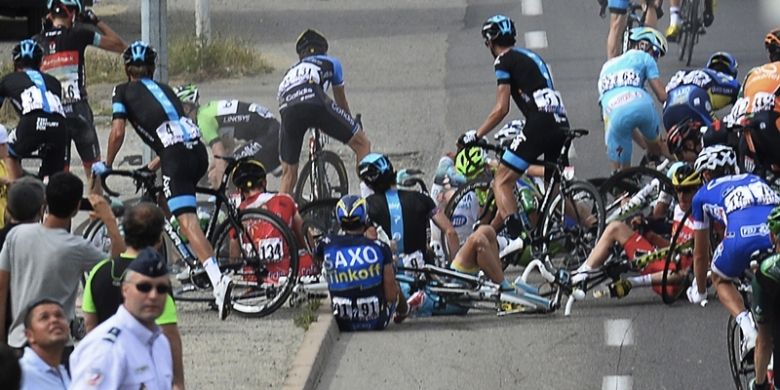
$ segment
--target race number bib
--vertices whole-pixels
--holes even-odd
[[[83,99],[80,93],[78,68],[79,60],[79,55],[77,51],[65,51],[45,56],[41,66],[41,71],[48,73],[57,78],[61,85],[62,89],[62,97],[63,103],[72,103]]]
[[[332,302],[333,313],[337,317],[352,321],[368,321],[376,319],[379,317],[380,309],[379,299],[376,297],[371,297],[357,298],[354,306],[351,299],[340,297],[333,297]]]
[[[217,105],[217,116],[220,116],[234,114],[237,112],[238,104],[238,100],[221,100]]]
[[[49,91],[46,91],[44,96],[39,88],[35,86],[31,86],[23,91],[20,96],[22,109],[22,116],[34,110],[43,110],[47,104],[48,105],[50,112],[62,113],[63,111],[60,101],[60,99]]]
[[[296,86],[308,83],[313,83],[320,84],[321,79],[320,72],[320,67],[314,64],[305,62],[301,62],[288,70],[281,83],[278,90],[278,95],[281,96],[290,89]]]
[[[757,92],[753,97],[750,112],[755,113],[765,111],[771,111],[774,109],[775,99],[775,95],[770,93],[764,92]]]
[[[165,122],[157,128],[156,132],[164,148],[180,143],[192,141],[200,138],[200,129],[187,117],[181,118],[177,121],[167,121]]]
[[[273,113],[272,113],[266,108],[253,103],[248,107],[248,111],[253,112],[266,119],[274,118],[273,117]]]
[[[545,88],[535,91],[533,94],[534,101],[539,111],[558,114],[565,114],[565,109],[559,92],[549,88]]]
[[[271,262],[275,262],[281,260],[283,255],[282,244],[282,239],[278,237],[270,238],[260,239],[257,243],[258,254],[260,259]]]

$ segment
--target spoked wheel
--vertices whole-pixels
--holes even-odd
[[[690,7],[686,24],[688,31],[683,49],[686,60],[686,67],[691,65],[693,49],[698,39],[701,20],[699,16],[699,4],[701,0],[691,0],[688,2]]]
[[[299,211],[303,221],[303,231],[310,251],[315,248],[317,240],[324,235],[337,233],[340,228],[336,216],[336,206],[339,200],[335,198],[327,198],[313,201],[304,205]]]
[[[621,205],[628,201],[639,191],[657,180],[657,185],[660,191],[673,196],[674,192],[671,180],[663,173],[654,169],[640,166],[626,169],[616,173],[605,181],[601,186],[599,190],[604,200],[604,204],[606,213],[606,224],[616,220],[624,220],[631,216],[641,212],[648,216],[650,209],[649,197],[645,197],[646,201],[637,206],[621,210]],[[656,194],[652,194],[654,200]]]
[[[301,171],[297,182],[294,196],[297,203],[301,205],[311,202],[317,199],[334,198],[341,198],[349,193],[349,186],[347,172],[346,168],[343,162],[335,152],[324,150],[317,154],[316,158],[306,163]]]
[[[741,390],[748,390],[750,380],[755,377],[755,369],[753,362],[741,361],[741,342],[743,338],[742,332],[740,327],[737,323],[734,316],[730,316],[728,321],[727,330],[727,343],[729,363],[732,376],[736,389]]]
[[[683,61],[684,57],[685,59],[686,50],[690,36],[689,15],[691,11],[691,0],[683,0],[680,9],[680,14],[682,25],[681,24],[680,34],[677,41],[679,45],[678,61]]]
[[[284,304],[298,279],[299,263],[298,249],[292,232],[280,218],[264,209],[247,209],[239,214],[240,226],[233,226],[230,220],[224,221],[217,230],[214,243],[215,254],[221,270],[230,274],[233,279],[234,287],[232,293],[233,310],[238,313],[253,317],[261,317],[272,313]]]
[[[693,260],[690,251],[690,243],[678,243],[678,239],[683,227],[679,226],[672,238],[668,253],[665,258],[661,284],[661,296],[664,303],[671,304],[684,295],[692,280],[693,268]],[[691,208],[683,216],[682,221],[687,221],[691,212]]]
[[[487,198],[493,199],[490,180],[486,179],[476,179],[461,186],[456,190],[450,198],[445,207],[444,213],[451,222],[456,231],[463,231],[465,225],[470,222],[470,218],[466,214],[472,213],[475,207],[482,208],[487,200]],[[484,208],[479,213],[491,220],[496,212],[494,201],[486,211]],[[433,237],[437,240],[442,243],[442,247],[445,252],[445,259],[449,259],[449,254],[447,251],[445,232],[441,230],[441,237]],[[506,269],[507,262],[504,266]]]

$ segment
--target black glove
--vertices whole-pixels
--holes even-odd
[[[96,25],[99,21],[98,17],[97,16],[92,10],[93,9],[85,9],[83,12],[78,15],[78,21],[85,24],[89,24]]]
[[[703,14],[703,18],[702,20],[705,27],[710,27],[714,21],[714,15],[712,11],[713,10],[705,10]]]

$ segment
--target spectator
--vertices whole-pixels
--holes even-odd
[[[157,251],[151,248],[146,248],[138,253],[137,258],[131,262],[127,269],[121,289],[124,302],[114,315],[98,326],[82,340],[72,355],[73,388],[97,387],[104,389],[133,388],[156,389],[171,389],[173,381],[173,365],[169,342],[154,322],[162,313],[171,288],[165,261]]]
[[[72,217],[78,212],[83,190],[82,180],[70,173],[61,172],[52,176],[46,189],[46,196],[49,213],[42,224],[27,224],[17,227],[10,232],[0,255],[0,324],[5,322],[6,308],[10,301],[13,322],[7,335],[4,328],[0,330],[0,340],[6,340],[12,348],[21,348],[25,342],[23,331],[23,309],[32,302],[45,297],[62,302],[67,318],[71,320],[75,317],[75,300],[82,275],[99,261],[109,256],[94,247],[84,239],[68,232]],[[111,209],[103,196],[91,194],[89,200],[93,207],[95,216],[106,224],[112,244],[112,255],[117,255],[124,250],[124,242]]]
[[[70,378],[62,362],[66,344],[69,340],[69,328],[63,307],[60,303],[51,299],[46,298],[33,302],[26,311],[24,318],[25,335],[27,340],[27,346],[24,350],[24,354],[19,361],[22,371],[22,390],[46,390],[67,389],[70,384]]]
[[[114,314],[122,303],[122,297],[120,283],[128,266],[142,249],[150,247],[159,247],[162,242],[162,235],[164,223],[164,215],[161,209],[148,201],[134,206],[126,211],[122,224],[126,242],[127,250],[120,255],[102,261],[95,266],[90,273],[85,286],[82,304],[87,332],[91,331]],[[174,366],[174,389],[184,389],[184,381],[181,338],[177,325],[177,312],[172,296],[168,294],[163,312],[155,321],[170,342]]]
[[[29,223],[40,222],[43,216],[45,208],[45,186],[39,179],[32,177],[24,177],[15,181],[9,188],[7,201],[5,212],[7,216],[6,223],[0,230],[0,250],[4,245],[5,241],[8,234],[13,228],[23,223]]]
[[[7,130],[4,126],[0,124],[0,227],[3,227],[6,223],[5,212],[1,210],[5,210],[6,206],[8,187],[11,182],[8,170],[5,164],[5,160],[8,156],[8,135]]]
[[[0,344],[0,383],[2,383],[4,387],[10,390],[15,390],[20,389],[21,379],[21,370],[15,350],[5,345]]]

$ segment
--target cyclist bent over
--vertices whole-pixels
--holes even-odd
[[[212,246],[205,237],[196,215],[195,185],[207,170],[208,160],[206,149],[200,139],[200,130],[184,113],[180,102],[170,87],[152,80],[157,55],[154,49],[142,41],[136,41],[129,46],[123,55],[128,82],[117,85],[114,89],[112,101],[113,116],[111,133],[109,139],[106,166],[99,164],[93,169],[98,174],[110,168],[124,141],[126,122],[130,121],[139,137],[159,156],[144,168],[151,169],[161,168],[164,192],[169,210],[178,220],[196,255],[201,262],[213,287],[220,318],[225,320],[230,310],[232,283],[230,278],[222,275],[216,260]]]
[[[356,155],[356,165],[370,152],[370,144],[360,124],[351,115],[345,92],[342,67],[339,60],[327,54],[328,43],[325,37],[317,31],[309,29],[300,34],[295,47],[301,61],[289,68],[278,88],[278,99],[282,125],[280,144],[280,155],[282,162],[282,173],[280,192],[292,193],[296,184],[298,163],[304,135],[309,128],[318,128],[330,136],[348,145]],[[327,96],[327,90],[333,86],[333,99]]]
[[[767,222],[774,245],[774,253],[761,261],[752,284],[753,292],[752,313],[758,326],[758,337],[756,342],[755,361],[755,370],[756,376],[750,388],[752,390],[769,390],[767,379],[767,368],[772,353],[777,357],[780,352],[780,324],[777,309],[777,305],[780,300],[780,207],[776,207],[769,215]],[[779,389],[780,384],[776,378],[774,389]]]
[[[630,167],[633,144],[632,133],[635,128],[639,129],[646,142],[649,154],[657,156],[662,155],[659,140],[659,119],[651,97],[644,88],[646,80],[660,103],[666,101],[666,94],[659,78],[660,74],[656,61],[666,53],[667,47],[665,38],[656,30],[646,27],[638,27],[631,30],[630,38],[632,49],[621,55],[606,62],[602,67],[598,82],[599,98],[605,125],[605,140],[608,158],[616,170]]]
[[[9,146],[9,155],[6,160],[11,178],[15,179],[23,176],[20,159],[30,154],[44,145],[48,146],[38,174],[42,179],[65,169],[65,150],[69,139],[64,122],[64,115],[60,99],[61,85],[57,79],[38,70],[43,56],[43,49],[34,40],[24,40],[15,46],[12,52],[15,71],[0,79],[0,108],[5,98],[9,99],[20,118],[13,138]]]
[[[523,133],[515,138],[508,149],[503,154],[493,182],[499,221],[504,221],[508,234],[513,240],[509,246],[510,253],[523,247],[523,238],[519,236],[524,230],[523,218],[518,213],[518,206],[513,193],[516,181],[529,167],[531,163],[543,154],[546,162],[554,163],[560,153],[565,137],[562,129],[569,126],[565,108],[559,92],[555,90],[551,73],[547,65],[538,54],[526,49],[514,47],[516,32],[513,21],[503,15],[496,15],[483,22],[482,35],[485,44],[495,59],[494,66],[497,82],[497,96],[494,108],[476,132],[468,132],[461,137],[464,144],[469,144],[488,134],[509,113],[510,95],[525,117],[526,123]]]

